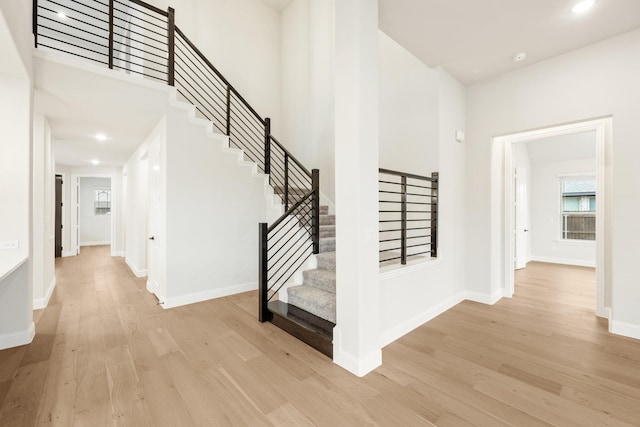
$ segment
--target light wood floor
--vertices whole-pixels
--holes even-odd
[[[36,313],[37,333],[33,344],[0,352],[0,426],[60,425],[65,426],[129,425],[134,426],[307,426],[311,425],[340,426],[376,425],[393,426],[495,426],[510,425],[605,426],[640,425],[640,342],[607,334],[605,322],[594,318],[594,270],[535,263],[517,274],[516,296],[492,307],[466,301],[382,350],[384,365],[363,379],[352,376],[315,351],[271,325],[256,322],[256,293],[249,293],[164,311],[146,290],[144,280],[134,278],[120,258],[110,258],[106,247],[83,248],[81,256],[57,261],[58,284],[48,308]]]

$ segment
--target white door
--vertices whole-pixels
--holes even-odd
[[[515,214],[515,228],[514,232],[515,244],[515,260],[514,265],[515,269],[522,269],[526,267],[527,259],[528,237],[528,217],[527,194],[527,172],[526,168],[515,168],[515,183],[514,187],[515,195],[515,204],[514,208]]]
[[[160,143],[157,141],[152,144],[149,153],[149,193],[148,216],[148,279],[147,288],[157,296],[159,296],[159,285],[161,281],[159,265],[160,255],[160,248],[162,244],[161,226],[160,225],[161,194],[160,187],[162,174],[160,156]]]

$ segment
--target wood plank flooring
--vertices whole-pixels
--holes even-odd
[[[259,324],[256,319],[256,294],[252,292],[164,311],[145,289],[145,281],[134,277],[120,258],[111,258],[106,247],[87,247],[79,257],[59,259],[56,266],[58,285],[47,309],[35,313],[37,335],[31,345],[0,351],[0,426],[259,426],[508,426],[640,426],[640,342],[608,334],[605,321],[594,318],[594,269],[530,263],[527,269],[517,272],[516,297],[489,306],[466,301],[383,349],[384,365],[364,378],[356,378],[332,363],[329,359],[270,324]]]

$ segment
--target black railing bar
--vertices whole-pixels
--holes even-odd
[[[140,0],[127,0],[130,1],[130,2],[152,11],[165,17],[168,17],[168,12],[165,10],[160,9],[152,5]],[[157,19],[161,19],[155,16],[148,13],[142,10],[140,10],[136,8],[133,8],[140,11],[141,12],[153,17]],[[115,0],[115,2],[122,4],[125,6],[128,6],[118,0]]]
[[[398,238],[394,239],[391,239],[379,240],[379,243],[391,242],[396,241],[402,240],[402,238]]]
[[[436,205],[435,203],[421,202],[410,202],[408,201],[405,203],[409,204],[418,205]]]
[[[384,200],[380,200],[377,202],[382,203],[402,203],[402,201],[398,201]]]
[[[288,227],[291,220],[295,220],[298,221],[297,215],[292,214],[286,221],[282,223],[282,225],[279,229],[274,231],[271,235],[267,237],[267,242],[274,238],[282,231],[287,231],[291,230],[291,227]],[[278,240],[272,243],[271,248],[278,244],[282,240],[283,236],[286,236],[286,233],[285,233],[279,237]],[[304,213],[305,216],[311,214],[310,210],[306,210]]]
[[[142,75],[151,78],[161,81],[165,81],[166,83],[166,77],[162,77],[162,78],[154,76],[150,74],[146,74],[143,72],[138,71],[129,69],[121,66],[117,65],[114,64],[114,68],[118,68],[130,72]]]
[[[379,193],[396,194],[404,194],[401,192],[385,190],[379,190]]]
[[[121,10],[114,6],[114,19],[119,19],[126,22],[126,19],[122,17],[115,14],[116,11],[122,13],[126,17],[136,19],[143,22],[154,26],[163,30],[167,30],[167,21],[165,20],[158,19],[163,25],[157,24],[159,23],[149,21],[143,18],[136,16],[128,11]],[[131,8],[142,13],[148,16],[153,16],[145,13],[135,8]],[[134,24],[131,22],[132,25],[143,27],[143,26],[138,24]],[[121,3],[114,0],[116,3],[123,4]],[[129,6],[123,5],[125,7]]]
[[[231,133],[230,138],[236,138],[240,140],[245,144],[242,145],[261,161],[255,163],[259,163],[257,167],[264,167],[264,154],[256,144],[245,136],[243,132],[243,129],[237,126],[232,122],[230,128]]]
[[[382,183],[394,185],[400,186],[401,184],[401,182],[396,182],[381,180],[377,181],[380,183]]]
[[[78,39],[84,41],[101,46],[107,47],[107,46],[95,41],[92,41],[66,32],[55,28],[53,28],[43,24],[39,24],[39,29],[46,29],[51,31],[55,33],[63,34],[69,36],[74,40]],[[70,28],[78,31],[83,34],[86,34],[97,37],[101,41],[107,40],[105,36],[101,36],[91,32],[83,30],[73,26],[67,26],[64,28]],[[62,42],[65,44],[72,44],[67,42]],[[42,17],[46,19],[48,18]]]
[[[128,46],[130,49],[142,52],[148,55],[152,55],[155,57],[162,59],[167,63],[168,59],[166,55],[155,53],[151,51],[129,45]],[[122,38],[123,39],[127,39],[144,45],[150,48],[154,48],[160,50],[160,52],[167,53],[159,49],[154,47],[143,42],[140,42],[134,39],[118,33],[114,31],[114,35]],[[116,40],[113,45],[127,46],[127,44]],[[117,57],[113,59],[118,59]]]
[[[214,122],[215,115],[211,113],[207,107],[200,102],[194,94],[190,92],[186,86],[182,86],[193,99],[189,102],[204,116],[205,116],[208,121]],[[190,87],[194,90],[196,88]]]
[[[311,190],[301,199],[297,202],[291,207],[279,218],[268,228],[268,232],[270,232],[278,226],[284,219],[285,218],[297,209],[301,204],[314,195],[314,191],[312,190]]]
[[[259,141],[258,145],[263,145],[261,144],[264,139],[264,135],[261,135],[252,130],[250,125],[244,121],[243,117],[239,115],[235,114],[233,114],[233,110],[232,109],[231,120],[233,121],[240,124],[240,123],[244,124],[243,128],[247,131],[247,135],[252,135]]]
[[[382,260],[383,259],[379,260],[379,263],[388,262],[388,261],[392,261],[396,260],[401,259],[400,255],[399,257],[390,258]]]
[[[59,6],[65,11],[65,16],[70,17],[66,11],[72,11],[91,18],[100,22],[108,23],[108,20],[104,20],[97,17],[89,14],[82,11],[77,10],[72,7],[56,2],[52,0],[48,0],[48,2]],[[84,4],[79,3],[75,0],[71,0],[82,6],[100,13],[104,14],[108,16],[109,15],[108,11],[101,10]],[[53,13],[58,13],[58,10]],[[43,7],[42,5],[38,7]]]
[[[432,236],[428,235],[424,235],[420,236],[416,236],[406,237],[406,240],[421,238],[429,238]],[[402,239],[401,237],[398,237],[400,238],[379,240],[380,243],[398,241]],[[427,244],[426,242],[425,245]]]
[[[290,274],[290,275],[277,289],[275,292],[279,292],[280,290],[284,285],[291,277],[295,272],[295,271]],[[307,261],[307,259],[312,255],[312,251],[311,253],[309,253],[305,259],[299,262],[299,265],[296,266],[296,270],[303,264]],[[276,283],[269,289],[272,290],[277,284],[277,280]],[[274,296],[272,295],[269,299],[270,299]]]
[[[71,52],[63,49],[51,46],[38,42],[38,46],[40,46],[55,50],[76,56],[103,64],[108,65],[108,61],[102,61],[98,59]],[[39,37],[43,37],[57,41],[59,41],[59,40],[42,34],[38,34]],[[108,56],[107,54],[103,54],[99,53],[99,54],[104,56]],[[97,53],[99,52],[94,52]]]
[[[146,30],[148,32],[159,36],[161,38],[156,38],[149,35],[145,35],[145,37],[151,40],[167,45],[168,44],[164,41],[167,40],[167,33],[163,34],[159,32],[131,22],[121,17],[118,17],[114,15],[114,26],[124,29],[127,31],[134,33],[133,28],[137,29],[138,31],[142,30]],[[115,24],[116,19],[120,21],[125,24],[130,24],[130,28],[127,28],[120,25]],[[136,34],[140,34],[139,32],[135,32]],[[166,26],[164,29],[166,32]]]
[[[431,242],[427,242],[429,243],[424,243],[412,245],[408,245],[407,248],[407,249],[416,247],[429,246],[431,245]]]
[[[212,79],[208,79],[216,89],[223,93],[226,99],[226,83],[220,79],[220,77],[214,72],[211,69],[205,61],[195,52],[191,48],[186,42],[178,37],[175,39],[180,43],[175,45],[181,49],[179,49],[199,71],[205,73],[208,77],[212,77]],[[184,47],[184,50],[181,48]]]
[[[225,107],[215,100],[204,87],[188,74],[189,72],[187,69],[183,68],[181,64],[176,60],[176,73],[180,75],[187,83],[189,79],[199,87],[203,93],[200,94],[201,98],[206,101],[213,109],[221,115],[224,114],[219,111],[221,110],[224,111]],[[181,74],[180,70],[184,71],[185,74]],[[208,101],[212,101],[215,105],[215,106],[210,102]],[[195,90],[190,83],[188,84]]]
[[[390,229],[388,230],[379,230],[379,233],[388,232],[398,232],[403,230],[399,229]]]
[[[407,176],[405,177],[410,178],[417,179],[427,181],[432,181],[431,177],[422,176],[414,174],[406,173],[392,170],[388,169],[379,168],[379,173],[398,176]]]
[[[382,213],[401,213],[401,211],[399,210],[380,210],[377,212]]]
[[[264,128],[264,122],[259,119],[259,117],[255,116],[251,110],[249,105],[246,104],[244,100],[235,93],[232,93],[231,101],[233,102],[235,108],[242,110],[242,112],[249,116],[256,121]]]
[[[429,234],[424,235],[414,236],[406,237],[407,240],[412,239],[426,238],[430,238],[432,236]]]
[[[280,282],[285,275],[295,266],[295,270],[297,270],[300,266],[303,263],[308,259],[311,254],[307,254],[307,258],[298,264],[296,266],[296,264],[300,259],[301,257],[305,255],[305,252],[302,252],[298,257],[298,258],[291,263],[291,267],[284,272],[278,279],[274,280],[275,284],[276,283]],[[309,247],[304,250],[306,251],[311,250],[313,246],[312,242]],[[295,272],[295,271],[289,275],[284,281],[285,283]]]
[[[224,94],[222,89],[218,87],[220,83],[216,81],[215,76],[206,69],[201,67],[201,64],[197,64],[193,61],[192,56],[188,53],[183,51],[181,47],[177,43],[176,45],[177,53],[183,53],[184,58],[180,55],[176,55],[176,58],[184,62],[187,67],[193,72],[197,72],[204,76],[211,86],[214,93],[225,105],[226,110],[226,99],[223,99]],[[195,68],[195,70],[188,65],[187,61],[192,64]],[[209,78],[213,76],[213,80]]]
[[[178,84],[179,84],[186,88],[185,83],[194,91],[198,94],[190,94],[195,98],[196,102],[194,102],[202,105],[212,116],[209,120],[214,121],[214,118],[218,120],[223,126],[224,124],[220,118],[216,117],[220,114],[216,114],[216,107],[209,102],[191,83],[179,70],[183,68],[179,65],[176,69],[176,75],[180,78]],[[202,101],[206,101],[207,105],[213,109],[213,112],[209,110],[206,106]],[[203,89],[197,82],[193,82],[201,89]],[[187,72],[186,70],[183,71]]]
[[[432,195],[430,194],[411,193],[409,193],[408,191],[406,194],[409,196],[427,197],[432,197]]]
[[[108,53],[105,53],[101,52],[78,45],[77,45],[60,40],[54,37],[49,36],[45,34],[40,34],[38,35],[58,42],[63,44],[67,46],[71,46],[84,50],[95,53],[99,55],[106,56],[108,56]],[[61,49],[54,48],[54,49],[71,54],[77,56],[83,56],[72,52]],[[105,46],[104,46],[106,51],[107,47]]]
[[[290,153],[272,134],[270,137],[273,142],[285,153],[286,153],[291,160],[304,172],[305,172],[310,178],[312,174],[297,160],[297,158]]]
[[[289,173],[289,190],[290,188],[289,194],[290,196],[301,197],[310,189],[311,185],[309,185],[305,189],[305,184],[301,181],[300,177],[293,173],[290,168]]]
[[[250,111],[246,110],[246,106],[241,102],[235,98],[233,94],[231,96],[231,109],[232,113],[240,117],[245,119],[256,132],[261,135],[262,140],[264,141],[265,126],[262,122],[258,121],[255,117]]]
[[[428,221],[432,221],[432,218],[423,219],[417,218],[419,219],[408,219],[405,221],[410,222],[415,222]]]
[[[289,171],[290,175],[295,176],[302,185],[300,189],[304,190],[312,185],[311,181],[311,177],[307,176],[305,171],[300,170],[295,163],[289,168],[290,170]]]
[[[161,66],[166,67],[167,64],[165,62],[164,64],[147,58],[142,57],[132,53],[128,53],[124,51],[114,48],[114,52],[117,52],[125,54],[130,56],[131,57],[137,58],[150,63],[156,64]],[[155,69],[143,64],[137,64],[136,62],[130,61],[128,62],[139,65],[147,69],[147,68],[153,70]],[[119,60],[127,62],[127,61],[120,58],[113,58],[115,59],[119,59]],[[166,71],[162,71],[162,73],[166,74]],[[142,52],[145,53],[144,49]],[[157,71],[159,70],[154,70]]]
[[[248,103],[228,81],[224,77],[202,53],[189,39],[182,31],[177,25],[175,28],[176,33],[180,35],[184,40],[192,49],[215,73],[229,88],[249,109],[264,126],[264,120],[260,116]]]
[[[263,160],[260,160],[260,153],[256,154],[251,148],[251,146],[246,144],[241,138],[237,138],[233,133],[230,137],[230,142],[234,144],[238,149],[242,150],[245,157],[249,160],[257,164],[258,170],[263,171]]]
[[[427,186],[423,186],[411,184],[407,183],[407,187],[412,187],[416,188],[429,189],[429,190],[433,189],[433,187]]]
[[[277,265],[283,258],[293,250],[296,252],[303,246],[295,247],[302,241],[304,244],[309,238],[308,233],[302,232],[289,248],[284,251],[281,256],[273,261],[273,266]],[[285,242],[268,258],[268,263],[279,254],[282,249],[287,247],[286,245],[294,239],[298,233],[296,233],[292,236]],[[276,271],[274,274],[278,272]]]
[[[427,254],[431,254],[431,251],[424,251],[426,252],[421,252],[413,254],[407,254],[407,257],[420,255]]]
[[[407,231],[419,230],[423,230],[432,229],[432,227],[415,227],[413,228],[407,228]]]
[[[147,38],[144,34],[138,32],[133,30],[134,29],[127,29],[127,28],[120,25],[118,25],[114,23],[114,28],[118,28],[128,32],[132,34],[135,34],[142,37]],[[165,46],[168,46],[168,43],[162,40],[154,39],[156,38],[150,38],[155,42],[156,42]],[[132,39],[132,40],[137,41],[139,40]]]
[[[290,169],[300,175],[304,180],[309,182],[309,185],[311,185],[312,178],[311,176],[307,174],[307,170],[298,163],[294,162],[290,164]],[[287,152],[283,154],[283,159],[285,155],[290,158],[290,154]],[[278,147],[277,145],[273,147]]]
[[[68,19],[79,22],[85,25],[96,28],[105,32],[108,33],[108,30],[97,25],[84,21],[72,16],[67,16],[67,20]],[[39,18],[43,18],[65,27],[70,25],[62,23],[59,18],[55,18],[44,15],[37,14]],[[42,6],[39,6],[40,8],[45,10],[51,12],[57,16],[57,12],[51,9],[46,8]],[[108,35],[107,33],[103,36],[98,37],[107,37]],[[39,23],[38,28],[43,27]],[[105,21],[99,21],[101,22],[108,23]],[[79,31],[84,31],[83,29]],[[73,27],[76,28],[78,27]]]
[[[165,75],[168,73],[165,71],[158,70],[152,67],[144,66],[144,71],[140,71],[140,72],[134,70],[130,70],[126,68],[122,67],[118,68],[126,69],[130,71],[138,73],[146,76],[153,77],[151,73],[148,72],[151,71],[161,75]],[[118,58],[114,58],[120,62],[129,64],[134,65],[139,67],[143,67],[142,65],[137,62],[134,62]]]
[[[399,247],[395,248],[379,250],[379,253],[394,251],[400,250],[401,248],[402,247]]]

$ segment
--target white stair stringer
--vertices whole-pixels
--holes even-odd
[[[170,92],[170,105],[185,111],[190,122],[197,126],[201,126],[206,136],[213,140],[220,142],[222,151],[227,154],[235,155],[238,165],[249,170],[251,176],[264,180],[265,196],[267,201],[266,222],[270,224],[284,214],[284,205],[278,196],[274,192],[273,188],[269,182],[269,175],[259,172],[257,164],[251,160],[245,159],[245,155],[244,150],[230,146],[229,136],[219,132],[209,119],[198,117],[196,107],[189,102],[178,99],[178,92],[174,87]]]

